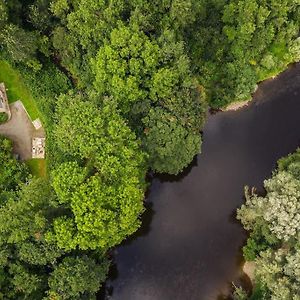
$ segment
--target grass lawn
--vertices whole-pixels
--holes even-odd
[[[40,117],[40,113],[38,109],[35,101],[31,93],[25,84],[20,73],[15,69],[5,60],[0,60],[0,82],[4,82],[7,90],[8,99],[10,103],[20,100],[22,101],[32,121]]]
[[[35,177],[46,177],[46,160],[44,159],[30,159],[25,162],[28,167],[29,167],[31,174]]]

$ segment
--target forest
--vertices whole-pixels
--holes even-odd
[[[298,0],[25,0],[0,0],[0,79],[4,63],[19,72],[33,97],[46,131],[47,175],[42,177],[33,176],[25,163],[16,159],[12,152],[12,143],[6,138],[0,137],[0,155],[2,159],[0,171],[0,299],[94,299],[107,275],[110,263],[110,250],[136,231],[141,225],[140,217],[144,210],[144,195],[149,184],[145,176],[150,172],[177,175],[183,171],[201,150],[202,132],[208,109],[224,109],[232,102],[249,100],[259,82],[277,75],[291,63],[300,60],[300,4]],[[278,172],[264,184],[268,194],[262,198],[247,191],[247,203],[239,210],[238,215],[246,229],[252,231],[244,251],[246,259],[257,260],[259,273],[258,282],[265,299],[300,299],[296,298],[281,298],[277,295],[293,295],[300,283],[294,281],[300,273],[291,267],[299,261],[299,214],[295,214],[295,207],[299,207],[299,152],[280,161]],[[274,199],[288,211],[284,217],[272,212]],[[280,221],[286,217],[295,222],[294,227],[284,228]],[[264,264],[278,270],[278,275],[268,274]],[[7,120],[1,115],[0,123]]]

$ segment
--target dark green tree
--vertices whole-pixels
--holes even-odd
[[[29,174],[28,170],[25,164],[18,161],[14,157],[12,153],[13,147],[12,142],[6,138],[0,136],[0,157],[1,161],[0,176],[0,198],[2,193],[6,191],[16,190],[19,184],[25,181]]]
[[[50,275],[48,282],[50,288],[48,292],[48,299],[68,300],[83,299],[95,299],[95,294],[99,289],[107,274],[109,265],[108,261],[103,261],[100,266],[93,259],[86,256],[79,257],[66,257],[55,269]]]
[[[163,172],[171,174],[177,174],[190,163],[194,156],[200,151],[201,139],[199,132],[187,127],[175,116],[159,108],[157,108],[150,111],[149,115],[144,120],[146,128],[145,131],[145,146],[150,156],[150,163],[153,169],[158,172]]]

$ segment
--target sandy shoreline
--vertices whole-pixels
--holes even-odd
[[[246,106],[248,106],[248,105],[252,99],[251,99],[247,101],[237,101],[230,104],[221,110],[224,111],[235,111],[240,109]]]

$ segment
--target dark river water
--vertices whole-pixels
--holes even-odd
[[[300,144],[300,65],[298,64],[276,78],[262,83],[254,96],[254,101],[247,107],[235,112],[222,112],[209,116],[204,130],[202,152],[194,161],[193,165],[179,177],[154,177],[146,201],[147,210],[143,216],[143,226],[136,235],[114,250],[114,263],[110,278],[106,284],[106,299],[121,300],[215,300],[227,294],[231,286],[231,282],[237,282],[241,275],[241,257],[240,250],[246,238],[245,232],[235,218],[236,209],[244,202],[243,193],[245,185],[256,186],[261,192],[263,180],[271,175],[279,158],[295,150]]]

